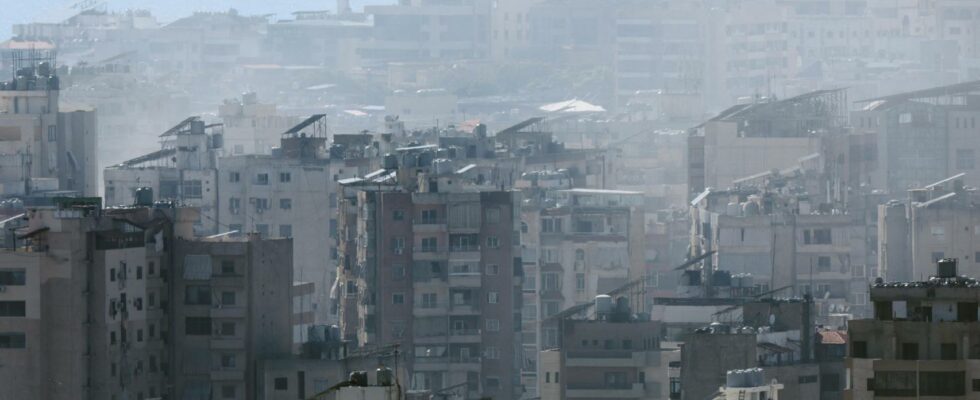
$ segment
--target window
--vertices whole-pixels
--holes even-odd
[[[402,254],[404,250],[405,245],[405,241],[403,237],[396,237],[391,239],[391,246],[394,254]]]
[[[829,272],[831,269],[831,258],[828,256],[818,256],[817,259],[817,270],[820,272]]]
[[[229,172],[229,182],[236,183],[240,181],[240,173],[238,172]]]
[[[221,263],[221,274],[224,275],[234,275],[235,273],[235,266],[234,261],[230,260],[222,260]]]
[[[269,202],[267,198],[251,198],[251,201],[257,211],[261,212],[261,211],[269,209]]]
[[[278,377],[274,379],[274,386],[275,390],[280,391],[284,391],[288,390],[288,378],[284,377]]]
[[[293,236],[292,233],[292,225],[290,224],[284,224],[280,225],[279,230],[280,237],[286,238],[290,238]]]
[[[486,275],[490,275],[493,276],[498,274],[499,272],[499,266],[496,264],[488,264],[485,269],[486,273]]]
[[[258,185],[268,185],[269,181],[269,175],[266,173],[261,173],[257,174],[255,183]]]
[[[234,322],[224,322],[221,324],[221,328],[220,330],[221,336],[235,336],[235,331],[236,331]]]
[[[496,249],[500,246],[498,237],[494,236],[491,236],[487,237],[487,247],[491,249]]]
[[[919,348],[918,343],[906,342],[901,344],[901,360],[919,360]]]
[[[804,230],[804,244],[832,244],[832,238],[830,229],[815,229],[811,230]]]
[[[229,208],[233,214],[238,212],[239,209],[240,211],[241,205],[241,198],[232,197],[230,198],[229,199]]]
[[[585,274],[583,273],[576,273],[576,291],[580,292],[585,290],[586,289],[586,285]]]
[[[255,227],[255,232],[259,234],[260,237],[264,238],[269,236],[269,225],[267,224],[256,224]]]
[[[973,379],[972,382],[972,391],[976,392],[980,392],[980,379]],[[1,344],[0,344],[1,347],[3,345]]]
[[[54,125],[50,125],[48,126],[47,135],[47,139],[49,142],[53,142],[57,141],[57,135],[56,126]]]
[[[0,301],[0,317],[26,317],[26,301]]]
[[[116,280],[116,272],[115,268],[110,268],[109,274],[109,278],[111,282],[115,282]]]
[[[210,286],[202,285],[188,285],[185,289],[185,304],[190,305],[211,305],[211,293]]]
[[[422,308],[437,308],[437,293],[422,293]]]
[[[279,174],[279,178],[280,182],[285,183],[291,182],[291,173],[287,172],[282,172]]]
[[[221,304],[227,306],[236,305],[236,293],[232,291],[223,291],[221,294]]]
[[[525,304],[522,309],[521,315],[523,320],[532,321],[537,320],[537,309],[536,305],[532,304]]]
[[[965,371],[921,371],[919,374],[919,395],[924,396],[965,396]]]
[[[547,291],[556,291],[560,289],[558,273],[543,273],[542,276],[542,290]]]
[[[852,358],[868,358],[867,347],[867,341],[855,341],[851,343]]]
[[[392,219],[396,221],[400,221],[404,220],[404,211],[402,210],[393,210],[392,215]]]
[[[236,387],[233,385],[222,385],[221,394],[222,392],[222,398],[227,399],[234,399],[236,396]]]
[[[392,296],[392,304],[404,304],[404,293],[393,293]]]
[[[403,279],[405,276],[405,267],[402,265],[393,265],[392,268],[392,275],[393,279]]]
[[[183,198],[202,198],[202,185],[200,180],[189,180],[183,182],[182,187]]]
[[[486,319],[485,323],[487,331],[490,332],[498,332],[500,329],[500,321],[497,319]]]
[[[556,301],[543,301],[542,304],[544,316],[547,317],[553,316],[559,312],[560,303]]]
[[[562,232],[562,220],[559,218],[543,218],[541,222],[541,231],[545,233],[555,233]]]
[[[497,347],[493,346],[487,346],[485,350],[487,360],[488,359],[495,360],[495,359],[499,359],[500,355],[499,350]]]
[[[828,374],[822,374],[820,378],[820,386],[822,392],[833,392],[840,391],[842,388],[840,382],[840,375],[835,373],[830,373]]]
[[[605,386],[608,388],[624,388],[628,385],[627,376],[625,372],[606,372],[604,378],[605,376]]]
[[[114,331],[110,331],[109,339],[110,343],[110,345],[112,345],[116,344],[117,340],[116,332]]]
[[[235,368],[236,364],[236,359],[235,355],[231,354],[222,354],[221,357],[221,367],[224,368]]]
[[[437,238],[433,237],[429,238],[423,238],[421,242],[421,252],[437,252]]]
[[[22,286],[26,284],[26,269],[5,269],[0,271],[0,285],[7,286]]]
[[[499,300],[499,292],[494,291],[490,291],[487,295],[487,300],[488,304],[498,304]]]
[[[26,336],[24,333],[14,332],[0,332],[0,349],[22,349],[26,348]]]
[[[558,371],[556,371],[554,377],[555,384],[556,383],[560,383],[560,372]]]
[[[930,228],[931,234],[936,240],[944,240],[945,236],[945,230],[943,226],[934,226]]]
[[[141,266],[137,266],[136,273],[136,279],[139,280],[143,279],[143,267]]]
[[[438,214],[437,216],[437,210],[433,209],[426,210],[421,210],[421,224],[433,224],[437,223]]]
[[[137,333],[137,342],[142,342],[143,340],[143,333],[144,333],[142,329],[138,329],[136,333]]]
[[[940,343],[940,360],[955,360],[959,358],[957,352],[957,347],[956,343]]]
[[[207,317],[185,317],[185,335],[211,335],[211,318]]]
[[[292,207],[292,203],[291,199],[287,198],[282,198],[284,199],[280,199],[279,204],[280,209],[286,210],[290,210]]]

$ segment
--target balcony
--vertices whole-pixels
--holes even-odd
[[[647,364],[643,352],[634,352],[626,350],[620,350],[616,351],[612,350],[596,350],[594,351],[571,351],[567,353],[566,361],[566,365],[570,367],[621,367],[625,368],[636,367],[642,367]]]
[[[464,303],[462,304],[452,304],[450,307],[449,314],[453,316],[478,315],[481,314],[479,306],[475,303]]]
[[[245,371],[241,370],[225,369],[220,369],[216,370],[211,370],[210,376],[212,381],[240,381],[244,380],[245,376]]]
[[[480,245],[467,245],[457,244],[450,246],[449,252],[450,250],[449,259],[452,261],[480,261]]]
[[[216,337],[212,337],[210,344],[210,348],[213,350],[226,350],[245,349],[245,344],[244,339],[236,338]]]
[[[413,260],[423,261],[442,260],[446,259],[448,251],[448,248],[443,246],[432,247],[428,246],[419,246],[413,248]]]
[[[641,383],[635,383],[631,385],[614,385],[600,384],[578,383],[568,383],[566,391],[566,398],[607,398],[611,399],[636,398],[642,398],[644,395],[644,385]]]
[[[448,282],[451,287],[469,287],[476,288],[481,287],[482,281],[482,274],[479,272],[470,272],[466,273],[449,273]]]
[[[216,305],[211,309],[210,314],[211,318],[245,318],[246,314],[246,310],[244,307],[228,306]]]
[[[481,331],[478,329],[455,329],[450,331],[449,342],[452,343],[481,343]]]
[[[447,230],[446,219],[437,218],[435,219],[414,219],[412,227],[414,233],[431,233],[446,232]]]
[[[413,316],[418,317],[445,316],[447,312],[447,304],[442,302],[438,303],[432,304],[427,304],[417,303],[413,308]]]

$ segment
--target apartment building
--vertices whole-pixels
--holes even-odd
[[[219,228],[237,235],[254,232],[264,237],[292,238],[295,244],[293,256],[294,277],[297,281],[313,283],[315,287],[311,311],[317,323],[336,323],[336,308],[329,298],[336,279],[337,241],[337,211],[339,191],[338,180],[367,174],[377,169],[381,160],[377,153],[387,153],[389,144],[370,135],[335,135],[333,145],[329,144],[322,129],[325,125],[324,115],[315,115],[280,135],[279,144],[272,155],[237,155],[221,158],[219,172],[220,189],[215,206],[219,211]]]
[[[442,162],[430,165],[429,149],[400,149],[396,156],[398,165],[367,177],[342,181],[344,194],[340,206],[338,291],[342,337],[361,346],[381,346],[398,343],[409,356],[410,387],[416,390],[436,390],[454,387],[465,399],[487,396],[510,398],[519,396],[518,364],[521,268],[517,251],[519,236],[515,194],[485,186],[468,186],[457,173],[443,171]]]
[[[484,59],[490,56],[490,1],[484,0],[405,0],[397,4],[365,6],[365,13],[373,15],[374,22],[369,39],[354,41],[355,55],[363,66],[384,66],[387,62],[404,61],[421,61],[441,59]]]
[[[900,201],[894,200],[886,204],[879,205],[879,263],[882,272],[880,276],[889,281],[910,281],[931,276],[930,266],[939,259],[954,258],[960,260],[959,269],[965,276],[980,276],[980,260],[976,260],[980,247],[980,216],[974,204],[977,194],[975,189],[964,188],[963,182],[968,176],[960,174],[919,189],[910,190],[907,199]]]
[[[977,154],[980,150],[975,140],[980,109],[976,94],[980,89],[980,82],[973,81],[954,85],[938,87],[864,100],[859,103],[865,104],[861,110],[851,112],[850,118],[855,134],[865,138],[861,150],[865,156],[863,161],[854,165],[858,170],[860,182],[888,192],[893,195],[903,193],[907,190],[921,187],[959,173],[971,173],[978,167]],[[967,186],[980,187],[980,175],[969,174],[962,179]]]
[[[813,362],[814,334],[812,316],[812,303],[809,298],[791,300],[764,299],[746,303],[739,307],[732,307],[729,312],[740,311],[741,318],[727,313],[719,315],[718,321],[687,335],[681,348],[680,385],[679,399],[700,399],[713,398],[719,388],[726,385],[726,371],[761,368],[766,382],[774,380],[786,384],[780,395],[796,399],[821,399],[820,374],[820,364]]]
[[[926,280],[886,283],[882,280],[875,281],[871,289],[871,299],[874,304],[874,318],[849,321],[848,330],[850,340],[849,353],[846,361],[849,385],[843,398],[856,400],[879,398],[918,397],[978,398],[975,389],[980,382],[977,361],[980,351],[977,346],[978,334],[977,290],[980,285],[976,279],[958,275],[956,259],[944,259],[936,262],[936,272]]]
[[[643,196],[640,192],[577,188],[565,189],[571,182],[566,175],[559,173],[538,173],[533,176],[533,183],[520,180],[520,186],[533,185],[525,189],[526,202],[521,207],[521,247],[525,278],[523,288],[522,336],[523,354],[522,378],[530,391],[540,387],[540,351],[559,346],[559,328],[550,318],[567,308],[591,302],[596,295],[606,293],[636,279],[646,277]],[[635,299],[638,311],[644,309],[639,299]]]
[[[193,227],[199,212],[192,208],[156,207],[102,208],[100,198],[50,198],[26,209],[23,227],[16,228],[16,240],[0,253],[0,355],[5,363],[0,375],[9,398],[38,398],[55,399],[196,398],[194,389],[184,383],[188,374],[198,373],[228,385],[214,385],[218,398],[251,399],[244,378],[250,361],[264,354],[280,354],[278,350],[264,353],[270,341],[284,342],[282,354],[290,354],[292,314],[270,311],[288,309],[292,302],[290,264],[291,242],[250,239],[221,243],[193,238]],[[204,259],[212,256],[235,263],[235,274],[210,276],[211,266]],[[238,339],[223,336],[226,321],[232,323]],[[197,262],[197,275],[187,274],[187,264]],[[187,335],[208,335],[195,343]],[[218,325],[202,324],[213,317]],[[234,390],[223,388],[238,383]],[[263,270],[266,276],[251,272]]]
[[[228,99],[219,107],[218,116],[222,120],[224,142],[222,147],[229,155],[252,154],[270,154],[273,147],[278,146],[281,134],[302,121],[299,117],[282,115],[277,112],[277,105],[259,102],[257,94],[253,92],[242,94],[241,99]]]
[[[151,205],[154,201],[163,200],[176,201],[185,206],[198,207],[201,211],[201,219],[195,228],[198,234],[217,234],[220,211],[216,206],[219,190],[217,163],[219,152],[222,146],[222,131],[220,126],[208,126],[200,117],[192,116],[187,118],[160,135],[161,149],[106,168],[103,175],[105,192],[105,204],[109,206],[124,206],[133,205],[140,201],[142,205]],[[137,189],[150,188],[143,194],[146,198],[138,198]]]
[[[810,156],[824,154],[825,138],[843,136],[847,123],[846,104],[846,93],[843,89],[813,92],[781,100],[766,100],[733,106],[689,131],[688,144],[688,186],[691,193],[698,193],[707,188],[724,189],[732,187],[741,179],[791,167]],[[825,167],[832,168],[833,164],[829,163]]]
[[[565,320],[560,335],[560,346],[541,351],[540,399],[552,400],[586,398],[599,399],[670,399],[671,366],[680,360],[680,351],[676,348],[661,348],[659,321],[633,320],[629,318],[606,318],[610,315],[597,309],[594,319],[582,320]]]
[[[293,352],[292,339],[293,269],[292,265],[293,243],[291,239],[260,239],[256,234],[246,238],[176,239],[172,245],[174,259],[170,287],[175,298],[172,302],[172,383],[174,396],[180,398],[257,399],[256,364],[260,360],[287,356]]]
[[[10,68],[15,72],[14,79],[0,83],[0,181],[2,196],[20,196],[43,190],[68,190],[84,195],[94,195],[98,190],[96,152],[97,135],[95,110],[79,107],[73,108],[59,104],[60,80],[56,73],[54,51],[37,50],[32,52],[16,51],[10,56],[11,61]]]

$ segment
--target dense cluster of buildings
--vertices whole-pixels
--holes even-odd
[[[980,176],[977,171],[980,59],[976,36],[980,7],[970,1],[789,0],[605,1],[549,0],[407,0],[355,10],[340,0],[336,12],[302,10],[283,20],[225,12],[198,13],[163,25],[146,11],[115,12],[81,2],[64,22],[19,24],[0,53],[0,132],[0,399],[569,399],[860,399],[923,396],[968,398],[980,384],[975,372],[980,268]]]

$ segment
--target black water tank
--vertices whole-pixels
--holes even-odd
[[[135,205],[142,207],[149,207],[153,206],[153,189],[149,187],[138,187],[135,192]]]

